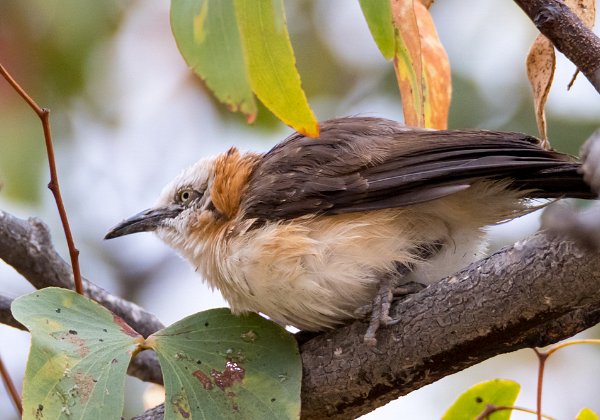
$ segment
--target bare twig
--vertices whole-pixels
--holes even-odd
[[[559,0],[514,0],[529,17],[539,30],[543,34],[585,75],[598,92],[600,92],[600,39],[592,32],[566,4]]]
[[[511,411],[517,411],[525,413],[534,414],[538,414],[534,411],[526,408],[513,406],[499,406],[488,404],[484,410],[475,420],[485,420],[490,419],[490,415],[494,413],[494,412],[510,410]],[[541,420],[542,417],[548,420],[555,420],[548,416],[542,414],[542,415],[537,418]]]
[[[40,118],[42,124],[49,165],[50,175],[50,180],[48,187],[54,196],[67,242],[70,256],[74,280],[75,290],[80,294],[84,294],[79,264],[79,251],[75,246],[68,219],[61,194],[53,147],[50,122],[49,118],[50,112],[48,109],[40,107],[24,90],[0,63],[0,73],[14,89],[18,93]]]
[[[543,384],[543,379],[545,370],[546,362],[549,356],[550,355],[546,352],[541,351],[533,347],[533,349],[538,359],[538,377],[537,381],[536,404],[536,411],[537,419],[541,420],[542,416],[542,406]]]
[[[537,416],[538,420],[541,420],[542,416],[542,397],[543,381],[545,366],[549,357],[558,350],[574,345],[589,344],[598,345],[600,344],[600,340],[596,339],[583,339],[579,340],[573,340],[551,346],[550,348],[544,350],[533,348],[534,352],[538,358],[539,367],[538,365],[537,399]]]
[[[21,403],[21,399],[12,379],[8,371],[5,366],[1,357],[0,358],[0,375],[7,390],[19,414],[22,416],[23,412],[22,404]]]

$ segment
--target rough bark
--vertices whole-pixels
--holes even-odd
[[[569,337],[600,322],[600,253],[540,233],[499,252],[436,284],[396,304],[392,312],[403,321],[393,327],[379,331],[377,348],[370,347],[361,342],[367,325],[361,321],[309,339],[300,345],[303,363],[302,419],[349,419],[364,414],[400,396],[494,356],[523,348],[543,346]],[[163,417],[164,407],[160,406],[135,419],[157,419]]]
[[[600,321],[600,254],[580,248],[573,243],[539,234],[491,256],[399,303],[394,309],[395,316],[403,319],[397,326],[380,331],[376,350],[363,345],[361,339],[365,326],[359,323],[311,339],[302,346],[303,367],[302,418],[321,418],[348,419],[366,413],[398,397],[493,356],[526,347],[541,346],[566,338]]]
[[[56,251],[52,243],[48,228],[42,221],[36,218],[21,219],[0,210],[0,258],[10,265],[26,279],[37,289],[54,286],[73,289],[73,274],[70,266]],[[143,336],[147,336],[163,328],[163,324],[154,316],[135,304],[122,299],[109,293],[88,280],[84,280],[84,288],[86,296],[98,302],[122,318]]]

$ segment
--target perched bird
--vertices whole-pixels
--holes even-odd
[[[408,128],[390,120],[360,117],[335,119],[321,123],[321,137],[312,140],[296,132],[266,153],[240,153],[235,147],[222,154],[201,160],[183,171],[163,190],[155,206],[121,222],[106,235],[107,239],[142,231],[152,231],[191,262],[211,286],[219,289],[234,313],[261,312],[278,322],[305,330],[317,331],[335,327],[372,309],[371,321],[364,339],[373,343],[379,323],[393,324],[388,312],[393,290],[403,285],[430,284],[482,257],[485,246],[483,227],[511,219],[533,210],[526,199],[571,197],[594,198],[578,171],[580,165],[567,155],[542,149],[537,139],[523,134],[480,130],[432,130]]]

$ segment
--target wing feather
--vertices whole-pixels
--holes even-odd
[[[587,196],[591,193],[577,172],[578,165],[569,156],[540,148],[538,140],[525,134],[477,130],[439,131],[407,128],[393,121],[374,118],[343,118],[322,122],[320,139],[311,139],[295,133],[266,153],[254,171],[242,200],[241,207],[247,217],[268,220],[290,219],[308,214],[333,214],[398,207],[434,200],[466,189],[473,180],[482,178],[511,180],[516,189],[542,189],[536,196],[557,197],[562,195]]]

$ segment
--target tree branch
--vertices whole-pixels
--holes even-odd
[[[303,364],[302,418],[351,418],[365,413],[398,397],[493,356],[526,347],[541,346],[563,339],[600,322],[600,260],[598,252],[579,247],[571,242],[537,234],[421,291],[394,305],[391,313],[402,320],[397,326],[379,330],[377,348],[364,345],[362,340],[366,327],[364,322],[358,321],[345,327],[311,338],[301,344]],[[50,241],[46,227],[37,218],[25,221],[0,211],[0,257],[16,268],[37,287],[66,284],[72,280],[69,266],[56,253]],[[118,312],[137,330],[151,331],[161,325],[155,317],[133,304],[111,295],[86,281],[89,296],[99,296],[102,304]],[[154,353],[144,352],[135,358],[129,372],[147,381],[160,382],[160,372]],[[0,298],[0,319],[10,324],[7,298]],[[157,418],[160,407],[144,418]]]
[[[539,233],[472,265],[461,272],[437,283],[395,305],[392,312],[403,321],[393,327],[380,330],[376,349],[364,344],[363,339],[367,324],[359,321],[347,326],[315,337],[300,345],[303,363],[302,419],[345,419],[357,417],[421,387],[494,356],[524,348],[546,345],[569,337],[600,322],[600,260],[596,252],[580,248],[573,243]],[[165,406],[159,406],[135,418],[145,420],[162,418]]]
[[[489,257],[403,301],[393,309],[402,322],[379,333],[377,349],[371,349],[360,342],[366,326],[358,323],[312,339],[302,346],[304,374],[302,393],[302,418],[352,418],[370,411],[400,396],[494,356],[526,347],[541,346],[563,339],[600,322],[600,260],[597,252],[583,250],[572,243],[538,234]]]
[[[600,91],[600,40],[579,18],[566,4],[559,0],[514,0],[529,17],[542,34],[546,36],[554,45],[560,51],[583,73],[599,93]]]
[[[73,275],[69,264],[65,262],[55,250],[47,226],[38,218],[20,219],[0,210],[0,258],[15,269],[37,289],[53,286],[73,289]],[[86,279],[84,285],[85,295],[98,302],[122,318],[140,334],[147,336],[163,328],[163,324],[154,316],[135,304],[114,296]]]

